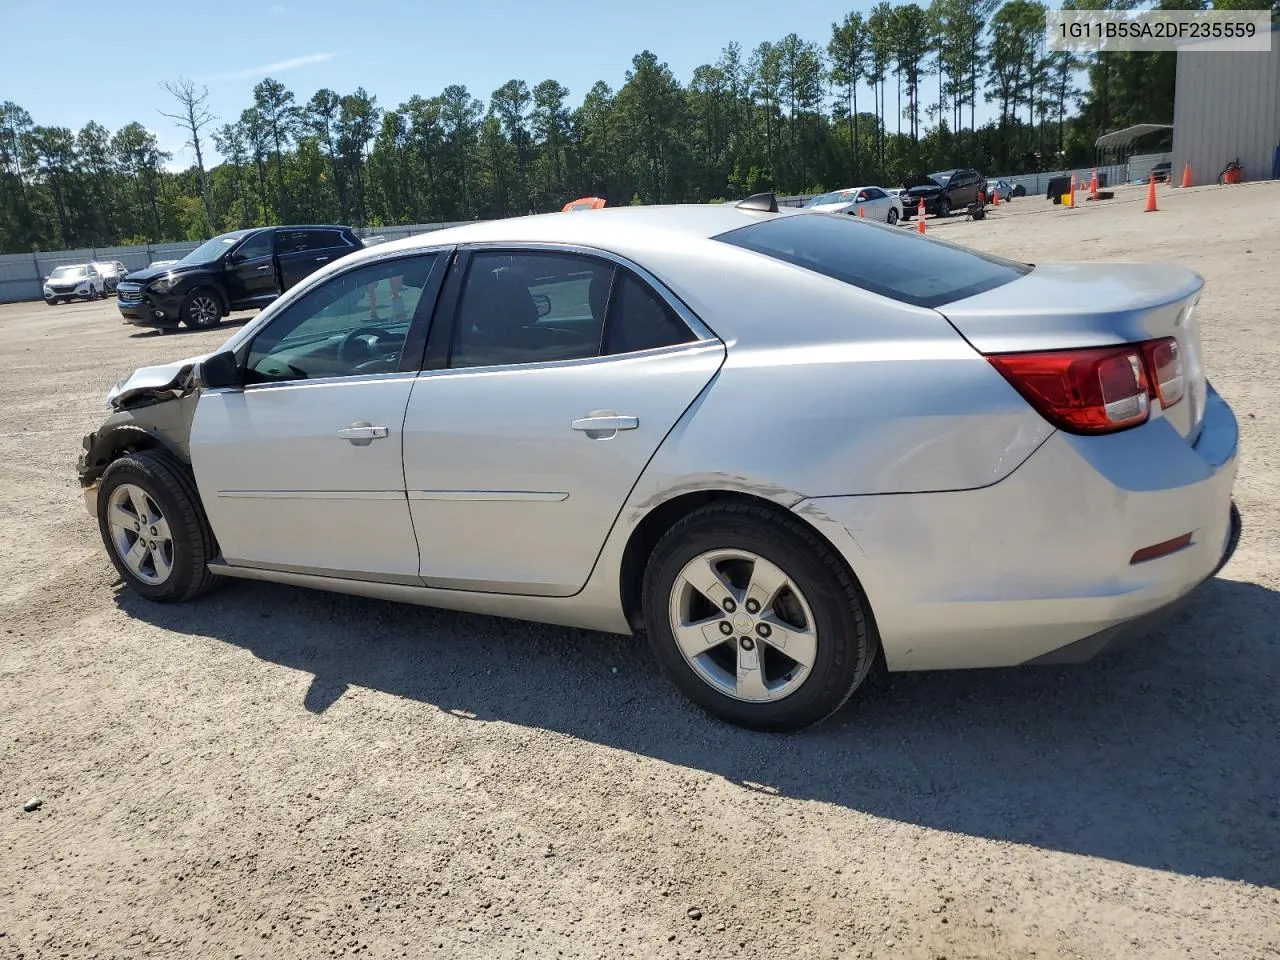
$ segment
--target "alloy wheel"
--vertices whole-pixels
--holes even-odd
[[[686,564],[674,581],[669,602],[670,623],[678,648],[699,678],[718,691],[737,700],[756,703],[778,701],[795,692],[804,683],[816,659],[818,639],[813,611],[795,581],[773,562],[746,550],[718,550],[703,553]]]
[[[174,551],[172,538],[167,520],[153,498],[137,485],[125,483],[112,490],[107,505],[107,520],[111,541],[120,559],[131,572],[145,583],[158,586],[166,582],[173,571]]]
[[[190,317],[194,325],[200,327],[210,326],[216,324],[220,316],[218,305],[210,295],[199,295],[192,300],[189,310]]]

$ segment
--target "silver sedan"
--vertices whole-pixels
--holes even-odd
[[[84,441],[79,477],[108,554],[129,588],[154,601],[186,601],[230,577],[253,579],[647,637],[658,665],[691,700],[720,718],[755,729],[798,729],[836,712],[881,660],[890,672],[1085,660],[1115,638],[1140,632],[1225,564],[1239,535],[1232,497],[1238,445],[1235,415],[1205,378],[1198,327],[1202,278],[1174,265],[1017,263],[855,217],[780,210],[768,195],[733,206],[633,207],[476,223],[378,245],[326,267],[284,295],[212,354],[134,372],[110,391],[111,414]]]

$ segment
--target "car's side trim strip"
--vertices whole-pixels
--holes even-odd
[[[235,576],[251,576],[250,571],[262,574],[286,574],[322,578],[329,580],[347,580],[422,588],[425,582],[416,575],[406,575],[387,573],[374,574],[370,573],[287,564],[265,564],[226,558],[209,562],[209,570],[217,574]]]
[[[527,502],[561,502],[569,498],[568,492],[540,491],[448,490],[409,490],[408,499],[412,501],[504,501]]]
[[[217,496],[223,498],[248,499],[311,499],[334,500],[391,500],[404,499],[404,492],[397,490],[271,490],[218,490]]]

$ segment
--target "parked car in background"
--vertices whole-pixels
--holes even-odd
[[[119,281],[125,277],[128,271],[124,264],[119,261],[94,261],[92,265],[96,268],[103,278],[106,292],[111,295],[116,292]]]
[[[356,253],[283,297],[210,354],[135,371],[109,392],[111,411],[83,440],[78,472],[86,507],[125,586],[149,601],[186,602],[231,576],[647,637],[659,666],[688,697],[716,716],[751,728],[789,730],[820,720],[842,706],[881,659],[891,672],[1085,660],[1121,636],[1148,633],[1154,617],[1216,573],[1238,543],[1236,417],[1206,379],[1197,311],[1204,280],[1190,269],[1166,264],[1016,262],[852,216],[816,216],[757,195],[736,208],[709,204],[604,209],[587,216],[542,215],[466,224]],[[363,301],[368,290],[404,305],[371,324]],[[564,690],[540,682],[525,696],[563,699]]]
[[[924,201],[926,214],[946,218],[953,211],[960,210],[985,199],[987,184],[981,174],[971,169],[955,169],[907,179],[903,186],[902,202],[904,219],[909,219],[917,214],[919,202]]]
[[[43,281],[43,296],[47,305],[52,306],[60,302],[78,299],[83,300],[99,299],[106,296],[105,281],[93,263],[57,266]]]
[[[297,225],[238,230],[212,238],[177,262],[132,273],[118,285],[118,307],[123,317],[133,325],[171,328],[181,323],[192,329],[214,326],[232,311],[264,307],[314,271],[363,247],[363,243],[350,227],[331,225]]]
[[[858,217],[860,208],[865,218],[879,221],[894,225],[902,218],[903,210],[901,200],[884,189],[876,186],[846,188],[817,196],[805,202],[802,207],[815,212],[834,213],[846,213]]]
[[[998,190],[1000,200],[1008,200],[1018,197],[1025,196],[1027,192],[1025,186],[1013,183],[1005,178],[1000,178],[988,183],[985,193],[986,202],[990,203]]]
[[[1172,166],[1171,161],[1166,160],[1155,164],[1151,169],[1151,173],[1157,182],[1169,182],[1171,175],[1171,170]]]

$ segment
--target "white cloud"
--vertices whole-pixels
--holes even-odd
[[[302,67],[325,62],[334,58],[337,54],[331,53],[313,53],[268,64],[228,72],[207,77],[209,81],[227,80],[256,79]]]

